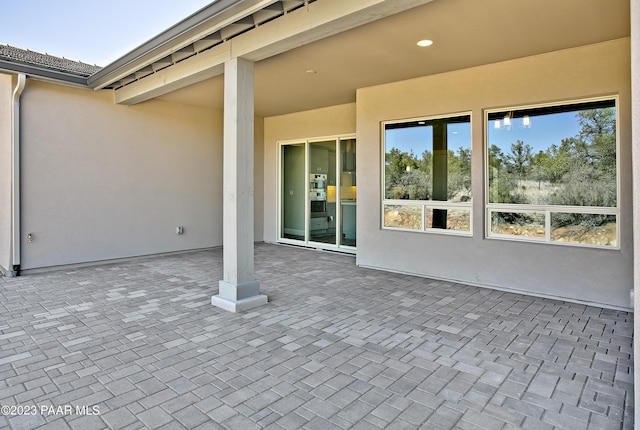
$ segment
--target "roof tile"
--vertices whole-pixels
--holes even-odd
[[[0,60],[29,65],[80,76],[87,77],[102,69],[102,67],[81,62],[58,57],[52,55],[39,53],[34,51],[13,47],[14,46],[0,44]]]

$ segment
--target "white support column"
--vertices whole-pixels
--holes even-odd
[[[224,86],[223,215],[223,257],[224,279],[219,281],[219,294],[212,297],[212,304],[232,312],[238,312],[267,303],[267,295],[260,295],[259,282],[255,279],[254,268],[254,148],[254,63],[240,58],[235,58],[225,62]]]
[[[634,310],[634,409],[636,427],[640,427],[640,359],[640,342],[636,337],[640,332],[640,3],[636,0],[630,0],[631,32],[631,104],[632,138],[633,212],[634,282],[633,306]],[[639,293],[634,294],[637,288]]]

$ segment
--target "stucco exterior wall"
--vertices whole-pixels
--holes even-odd
[[[357,94],[358,238],[357,261],[359,265],[469,283],[629,308],[629,291],[632,287],[633,271],[630,79],[629,38],[582,47],[359,90]],[[620,161],[620,250],[611,250],[517,242],[484,238],[484,128],[483,109],[559,101],[614,94],[619,95],[620,147],[618,156]],[[472,111],[472,154],[474,237],[459,237],[437,234],[402,232],[381,229],[381,121],[460,112]]]
[[[11,115],[12,93],[12,75],[0,74],[0,271],[9,271],[11,260],[10,256],[11,252]]]
[[[96,92],[29,80],[22,97],[22,270],[26,269],[209,247],[222,245],[222,112],[198,107],[153,101],[130,107],[115,105],[111,92]],[[184,234],[176,235],[176,226],[184,226]],[[31,232],[34,240],[28,244],[25,236]]]
[[[356,104],[345,104],[332,107],[266,118],[264,120],[264,241],[269,242],[277,242],[277,216],[278,194],[277,189],[278,173],[278,142],[282,141],[349,134],[355,133],[356,127]]]

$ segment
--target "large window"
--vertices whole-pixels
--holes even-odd
[[[461,114],[456,116],[424,118],[383,123],[384,153],[383,227],[406,230],[446,232],[470,235],[472,230],[471,191],[471,114]]]
[[[599,99],[560,105],[507,109],[486,112],[487,150],[486,156],[488,185],[487,192],[487,233],[489,237],[608,247],[618,247],[618,184],[616,99]]]

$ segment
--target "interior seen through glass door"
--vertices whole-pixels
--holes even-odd
[[[309,142],[309,241],[332,244],[336,244],[336,220],[337,216],[336,209],[337,184],[336,175],[336,140]]]
[[[340,141],[340,158],[339,162],[340,170],[340,208],[341,212],[340,241],[339,245],[356,247],[356,184],[356,139],[344,139]]]

